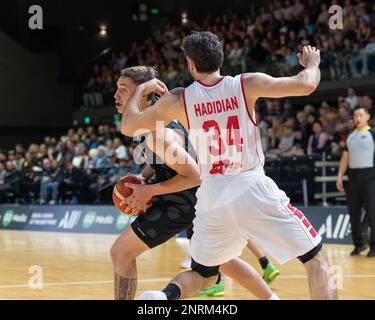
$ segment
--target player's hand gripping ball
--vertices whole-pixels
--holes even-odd
[[[142,182],[137,176],[133,175],[128,175],[126,176],[121,178],[116,184],[113,189],[112,196],[113,202],[116,208],[122,213],[128,215],[138,215],[144,213],[143,211],[134,212],[134,209],[131,214],[130,214],[124,211],[128,208],[128,204],[124,202],[125,199],[130,196],[133,192],[133,190],[125,185],[126,183],[137,184],[141,184]],[[150,206],[152,203],[152,199],[150,199],[146,204]]]

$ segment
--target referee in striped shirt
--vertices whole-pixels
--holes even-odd
[[[340,192],[344,191],[343,181],[342,179],[348,168],[349,181],[345,188],[352,230],[352,237],[355,247],[351,255],[358,255],[368,247],[363,238],[364,224],[361,220],[361,208],[365,209],[367,218],[370,228],[370,250],[367,255],[369,257],[375,257],[375,132],[370,128],[369,123],[371,116],[368,108],[364,106],[359,106],[354,109],[354,121],[357,129],[349,135],[346,142],[346,149],[343,153],[340,164],[337,182],[337,188]]]

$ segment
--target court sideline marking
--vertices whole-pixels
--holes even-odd
[[[59,282],[43,283],[43,287],[54,286],[77,285],[85,285],[106,284],[113,283],[113,280],[105,280],[101,281],[89,281],[67,282]],[[138,279],[139,282],[162,282],[171,280],[171,278],[152,278],[148,279]],[[284,276],[278,276],[277,280],[278,279],[302,279],[308,277],[305,275],[286,275]],[[369,274],[367,275],[342,275],[343,278],[375,278],[375,274]],[[9,288],[16,288],[29,287],[29,284],[16,284],[14,285],[0,285],[0,289]],[[227,277],[223,278],[226,279]]]

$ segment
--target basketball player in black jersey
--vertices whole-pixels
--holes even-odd
[[[192,228],[192,222],[195,216],[196,188],[200,183],[199,167],[195,161],[194,151],[189,146],[189,141],[185,130],[182,125],[174,121],[161,130],[163,134],[148,134],[143,144],[145,148],[144,153],[147,164],[141,175],[145,181],[151,181],[151,184],[130,185],[134,190],[128,210],[128,214],[134,214],[142,209],[145,213],[138,216],[129,227],[117,238],[110,251],[114,269],[115,299],[134,299],[137,285],[137,275],[136,258],[143,253],[165,242],[183,230]],[[261,299],[268,299],[274,295],[271,290],[253,268],[240,259],[235,259],[222,266],[221,271],[230,276]],[[123,70],[117,84],[118,88],[115,95],[117,111],[122,114],[127,101],[132,95],[137,85],[152,79],[156,77],[156,72],[152,67],[138,66]],[[152,97],[147,96],[142,98],[142,107],[146,108],[152,104]],[[153,196],[153,204],[147,208],[145,201],[141,204],[142,200],[149,199]],[[177,153],[180,161],[175,161]],[[161,144],[162,148],[158,148]]]

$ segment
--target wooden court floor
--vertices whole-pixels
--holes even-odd
[[[116,236],[112,235],[78,234],[13,231],[1,231],[0,232],[0,299],[113,299],[112,267],[109,253],[109,249]],[[324,245],[337,274],[340,299],[375,299],[375,258],[368,258],[364,255],[357,257],[350,257],[349,253],[353,246],[346,245]],[[144,290],[163,288],[170,278],[180,271],[180,262],[185,259],[185,254],[173,238],[165,244],[142,255],[138,260],[139,281],[137,295]],[[306,274],[302,265],[297,260],[278,267],[282,273],[271,286],[281,299],[309,299]],[[226,289],[226,297],[212,299],[256,299],[253,295],[228,278],[224,277]],[[249,262],[259,270],[259,264],[250,252],[246,248],[242,257]],[[34,282],[36,276],[44,282]],[[35,288],[36,283],[44,287]]]

